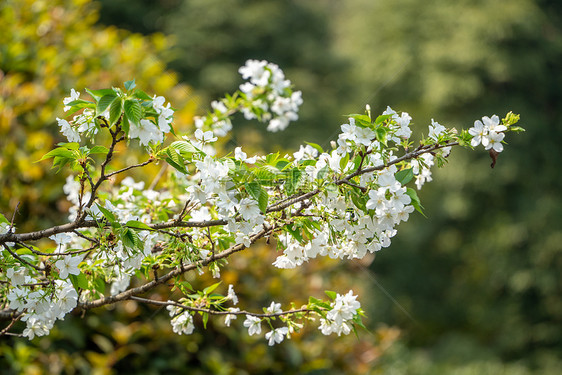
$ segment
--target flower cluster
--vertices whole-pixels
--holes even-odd
[[[482,121],[476,120],[473,127],[469,129],[469,134],[473,136],[471,143],[472,146],[475,147],[482,144],[486,150],[492,149],[497,152],[503,152],[503,146],[502,142],[505,136],[504,131],[508,129],[505,125],[500,125],[500,120],[497,115],[493,115],[491,118],[487,116],[482,117]]]
[[[100,104],[104,110],[96,116],[95,103],[80,99],[80,93],[71,88],[70,96],[63,100],[65,112],[70,110],[74,112],[81,110],[79,114],[75,115],[71,121],[64,119],[56,118],[61,132],[71,142],[81,142],[81,135],[91,137],[99,132],[102,124],[111,125],[115,122],[121,122],[126,116],[129,128],[127,133],[128,139],[139,139],[140,144],[146,146],[152,143],[153,145],[162,143],[166,134],[170,132],[174,113],[170,103],[164,104],[166,100],[163,96],[145,97],[144,102],[150,103],[150,108],[144,108],[145,114],[153,119],[140,118],[143,108],[141,100],[132,98],[122,100],[123,93],[118,89],[114,89],[96,100],[100,109]],[[114,106],[125,106],[129,109],[122,118],[111,119],[110,110]],[[127,117],[128,112],[131,118]]]
[[[419,189],[432,178],[431,168],[444,165],[452,146],[481,145],[500,153],[505,131],[515,130],[518,116],[509,114],[501,125],[497,116],[476,121],[473,128],[459,132],[449,129],[432,119],[427,136],[414,146],[411,115],[388,108],[379,117],[372,117],[368,106],[365,114],[350,115],[329,151],[312,142],[290,155],[250,156],[239,147],[222,157],[213,145],[232,128],[232,115],[241,111],[246,118],[267,121],[269,131],[281,130],[298,117],[297,112],[302,101],[300,92],[294,91],[277,65],[262,61],[250,60],[239,70],[246,81],[237,93],[212,103],[212,114],[195,120],[196,130],[164,145],[166,134],[172,132],[173,111],[163,96],[151,96],[134,89],[134,81],[125,82],[125,89],[86,90],[94,101],[83,101],[75,90],[63,102],[66,110],[76,114],[72,121],[58,119],[60,129],[70,142],[50,151],[44,158],[52,158],[55,166],[71,165],[74,176],[68,176],[63,189],[70,203],[69,223],[30,234],[16,233],[16,227],[0,214],[0,249],[2,253],[0,298],[7,302],[7,309],[27,324],[22,334],[31,338],[48,334],[56,321],[78,306],[83,310],[124,300],[169,283],[183,294],[178,302],[144,301],[168,307],[173,331],[179,334],[191,334],[195,328],[194,316],[201,314],[205,325],[210,315],[223,315],[227,327],[240,315],[245,315],[244,325],[250,335],[259,335],[266,323],[271,329],[264,335],[270,345],[280,343],[302,327],[304,322],[319,317],[322,334],[348,334],[361,320],[361,305],[351,290],[345,295],[327,291],[331,303],[311,298],[305,306],[283,312],[280,303],[273,302],[259,314],[224,305],[240,302],[232,284],[224,296],[214,292],[221,281],[202,290],[194,290],[183,275],[190,272],[205,273],[218,279],[230,256],[244,250],[265,237],[281,251],[273,265],[279,268],[294,268],[322,255],[335,259],[359,259],[389,246],[401,222],[407,221],[411,213],[422,208],[413,184]],[[141,145],[150,148],[151,156],[147,161],[122,168],[111,164],[114,153],[109,151],[126,139],[138,139]],[[157,161],[168,163],[170,174],[159,176],[147,189],[144,182],[115,176]],[[111,137],[111,147],[78,145],[84,135],[91,138],[99,131],[107,131]],[[51,247],[38,247],[28,244],[29,239],[47,238],[52,240]],[[90,153],[103,154],[105,158],[99,167]],[[161,177],[166,180],[157,191],[153,188]]]
[[[129,136],[130,139],[134,139],[138,138],[141,145],[148,146],[150,143],[155,144],[161,144],[164,140],[165,134],[169,133],[171,129],[170,125],[173,119],[173,115],[174,111],[171,108],[170,102],[164,107],[165,97],[154,95],[152,102],[152,107],[156,113],[156,124],[154,121],[142,118],[138,124],[133,123],[130,125]]]
[[[240,91],[244,93],[246,98],[254,103],[250,106],[244,107],[242,110],[246,119],[251,119],[258,118],[269,122],[267,130],[274,132],[283,130],[288,126],[290,122],[298,119],[298,112],[299,106],[303,103],[301,91],[291,91],[291,82],[285,79],[283,71],[275,64],[266,61],[248,60],[244,66],[238,70],[244,79],[248,79],[250,81],[240,85]]]
[[[361,305],[356,299],[357,297],[351,289],[346,295],[337,294],[337,296],[331,304],[331,310],[326,314],[326,318],[320,318],[321,323],[319,328],[324,335],[328,335],[333,333],[337,333],[339,337],[342,333],[346,335],[350,333],[352,326],[352,321],[359,312]]]
[[[178,307],[170,304],[167,308],[169,312],[170,317],[172,317],[171,321],[172,327],[174,332],[180,335],[183,334],[189,335],[194,331],[195,327],[193,323],[193,316],[189,312]],[[168,301],[169,303],[173,303],[173,301]]]
[[[7,297],[9,303],[9,307],[20,313],[27,312],[23,316],[21,320],[26,322],[26,327],[23,332],[23,336],[27,336],[30,340],[37,336],[42,336],[49,333],[57,319],[63,320],[65,315],[77,306],[78,294],[75,288],[70,282],[63,280],[55,280],[54,284],[44,289],[40,289],[35,286],[41,285],[40,281],[26,274],[26,270],[10,268],[6,271],[6,275],[11,281],[13,287]]]
[[[278,328],[274,328],[270,331],[265,334],[265,337],[268,341],[268,345],[271,346],[282,342],[285,338],[289,336],[291,329],[288,327],[280,327]],[[248,328],[248,332],[249,336],[261,334],[261,324],[264,319],[253,315],[246,315],[246,319],[243,323],[244,327]],[[272,315],[278,315],[282,313],[281,304],[279,303],[272,302],[269,307],[265,309],[265,313]]]

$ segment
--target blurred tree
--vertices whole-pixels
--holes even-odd
[[[351,87],[348,82],[348,64],[345,59],[338,58],[332,48],[333,37],[328,18],[335,3],[330,0],[307,2],[292,0],[269,2],[254,0],[180,0],[140,1],[131,6],[130,2],[122,1],[101,0],[103,16],[100,21],[142,32],[163,31],[175,37],[176,45],[172,52],[174,59],[169,65],[181,75],[182,80],[194,87],[203,98],[204,103],[235,90],[241,82],[237,69],[248,59],[264,59],[278,64],[297,88],[304,92],[304,103],[300,112],[300,121],[287,129],[281,137],[265,133],[259,126],[235,126],[234,133],[235,138],[248,146],[271,150],[279,145],[296,147],[305,140],[326,144],[342,122],[342,114],[350,111],[352,101],[348,98]]]
[[[306,2],[294,0],[272,1],[250,0],[184,0],[181,8],[165,19],[166,30],[177,38],[176,58],[170,65],[180,73],[185,81],[212,97],[233,91],[241,83],[237,70],[247,59],[264,59],[278,64],[298,89],[303,91],[304,103],[301,109],[299,122],[288,128],[281,137],[261,134],[264,140],[260,146],[268,150],[273,145],[297,146],[306,140],[324,143],[330,141],[330,134],[338,130],[342,120],[341,115],[348,111],[341,99],[351,89],[347,80],[348,65],[344,59],[337,58],[332,48],[332,32],[327,18],[332,8],[331,1]],[[245,129],[237,132],[235,127],[235,136],[239,136]]]
[[[387,105],[410,112],[414,118],[425,120],[416,126],[427,127],[430,113],[444,114],[437,121],[469,125],[482,113],[500,113],[513,109],[520,113],[528,133],[513,142],[494,170],[482,168],[491,161],[486,157],[457,156],[453,161],[454,167],[434,177],[441,183],[425,188],[421,195],[430,220],[416,217],[409,222],[390,250],[380,253],[372,268],[389,291],[414,318],[417,325],[384,297],[377,298],[379,310],[386,304],[386,320],[407,328],[408,343],[431,348],[435,360],[455,360],[464,364],[493,356],[501,360],[519,360],[531,369],[548,364],[550,369],[559,368],[562,349],[562,244],[562,200],[559,193],[562,183],[559,171],[562,139],[562,4],[557,1],[445,1],[421,2],[410,0],[374,2],[358,0],[344,3],[338,14],[338,51],[345,56],[359,56],[355,71],[358,90],[380,109]],[[470,349],[463,350],[462,342],[470,342]]]
[[[100,11],[98,23],[106,25],[113,25],[130,31],[147,35],[157,32],[161,32],[165,27],[165,18],[172,13],[177,11],[183,0],[136,0],[133,2],[125,0],[100,0]]]

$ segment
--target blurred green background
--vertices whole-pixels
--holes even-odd
[[[526,133],[512,137],[493,170],[487,153],[458,150],[420,194],[428,219],[415,215],[402,226],[391,247],[378,253],[373,263],[317,261],[296,272],[281,272],[262,265],[273,260],[272,250],[262,245],[249,256],[231,261],[231,268],[223,273],[225,284],[234,283],[248,309],[321,294],[324,289],[359,292],[368,316],[368,331],[359,331],[359,337],[325,337],[311,328],[271,350],[263,339],[249,338],[238,320],[230,330],[217,321],[187,337],[172,334],[166,313],[132,303],[59,322],[50,337],[33,340],[0,339],[0,367],[8,373],[71,373],[324,374],[559,374],[562,361],[562,177],[559,171],[562,159],[562,7],[560,1],[520,0],[453,1],[379,0],[278,0],[108,0],[4,1],[0,5],[0,162],[0,212],[9,215],[20,201],[19,229],[59,223],[64,219],[63,175],[53,175],[45,165],[33,163],[60,138],[54,118],[62,115],[61,99],[73,88],[115,85],[134,77],[146,91],[165,95],[180,111],[175,125],[184,131],[191,128],[191,115],[207,111],[209,100],[236,89],[240,82],[237,69],[249,57],[277,62],[304,96],[301,118],[282,134],[268,135],[259,124],[239,124],[226,148],[241,144],[250,151],[291,150],[306,140],[326,145],[336,137],[345,114],[362,111],[368,102],[376,113],[389,106],[412,114],[415,129],[425,133],[432,118],[448,126],[467,128],[482,115],[520,113]],[[201,286],[214,281],[203,276]]]

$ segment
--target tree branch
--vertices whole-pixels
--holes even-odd
[[[221,311],[209,309],[193,307],[171,301],[162,301],[147,299],[135,296],[131,296],[129,299],[143,303],[156,305],[159,306],[173,306],[187,310],[191,311],[198,312],[206,313],[210,315],[249,315],[262,318],[267,318],[293,314],[298,313],[305,313],[314,312],[315,310],[310,309],[306,308],[296,309],[284,311],[277,313],[258,313],[250,312],[245,310],[233,311]]]
[[[78,303],[78,308],[85,309],[85,310],[119,302],[128,299],[133,296],[147,292],[157,286],[166,282],[174,277],[202,266],[205,266],[214,261],[225,258],[236,252],[242,251],[247,247],[243,244],[237,244],[211,257],[207,258],[186,266],[182,265],[155,280],[149,282],[138,287],[130,289],[116,295],[101,298],[94,301],[84,302]],[[264,228],[250,239],[251,243],[252,243],[265,236],[273,230],[264,225]]]

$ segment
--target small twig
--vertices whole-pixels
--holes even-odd
[[[11,233],[14,227],[14,224],[16,212],[18,212],[18,208],[19,208],[20,203],[19,201],[16,205],[16,207],[12,215],[12,217],[9,228],[8,232]]]
[[[155,161],[156,159],[151,157],[151,158],[144,162],[126,167],[116,171],[106,174],[105,177],[108,178],[120,173],[124,172],[131,169],[145,166]]]
[[[131,296],[127,299],[133,300],[144,303],[156,305],[161,306],[174,306],[186,310],[206,313],[210,315],[248,315],[263,318],[268,318],[281,316],[294,314],[299,313],[305,313],[314,312],[315,310],[306,308],[296,309],[284,311],[281,312],[268,314],[269,313],[258,313],[250,312],[245,310],[233,311],[221,311],[195,307],[189,306],[184,305],[173,301],[162,301],[147,299],[135,296]]]
[[[93,190],[94,186],[94,184],[90,174],[87,168],[87,164],[85,163],[81,165],[88,179],[90,185],[90,189]]]
[[[95,243],[99,246],[100,245],[100,241],[96,239],[85,235],[77,230],[72,230],[72,232],[76,234],[76,235],[93,243]]]
[[[14,316],[9,324],[1,331],[0,332],[0,336],[9,335],[8,331],[9,331],[12,326],[20,319],[22,315],[16,315],[18,316]]]
[[[189,211],[187,210],[188,206],[191,202],[192,201],[188,199],[185,203],[179,215],[178,216],[177,221],[180,222],[182,221],[184,217],[188,214],[191,209]]]
[[[215,254],[215,245],[212,239],[212,238],[209,226],[208,228],[207,226],[207,234],[206,232],[207,238],[208,238],[211,245],[211,255],[212,253],[211,259],[214,260]]]
[[[149,186],[149,190],[154,190],[154,189],[160,180],[163,176],[168,166],[168,164],[164,164]]]
[[[41,282],[33,283],[29,283],[19,284],[22,286],[26,286],[30,287],[37,286],[43,286],[48,285],[53,283],[50,281],[43,281]],[[0,280],[0,284],[6,284],[11,285],[10,281]]]
[[[215,260],[226,258],[235,253],[243,250],[247,247],[243,244],[237,244],[215,255],[214,259],[208,258],[196,262],[188,265],[181,264],[180,266],[173,269],[166,274],[159,277],[158,280],[154,280],[112,296],[103,297],[94,301],[80,302],[78,304],[78,308],[83,309],[90,309],[116,303],[128,299],[132,296],[146,292],[166,282],[171,279],[184,273],[207,265]],[[264,229],[250,237],[251,244],[270,233],[271,229],[264,225]]]
[[[366,193],[368,189],[366,187],[362,187],[356,184],[349,182],[351,181],[343,180],[343,184],[346,184],[355,188],[359,189],[364,193]]]
[[[11,255],[22,263],[27,265],[41,272],[45,270],[45,269],[34,265],[30,263],[22,258],[16,253],[12,251],[8,245],[4,244],[3,245],[4,247]]]
[[[31,247],[31,246],[24,243],[18,240],[17,244],[22,246],[26,248],[32,252],[37,255],[44,256],[62,256],[78,254],[84,253],[92,250],[96,247],[91,247],[87,249],[78,250],[61,253],[53,252],[55,253],[47,253],[36,250]]]

